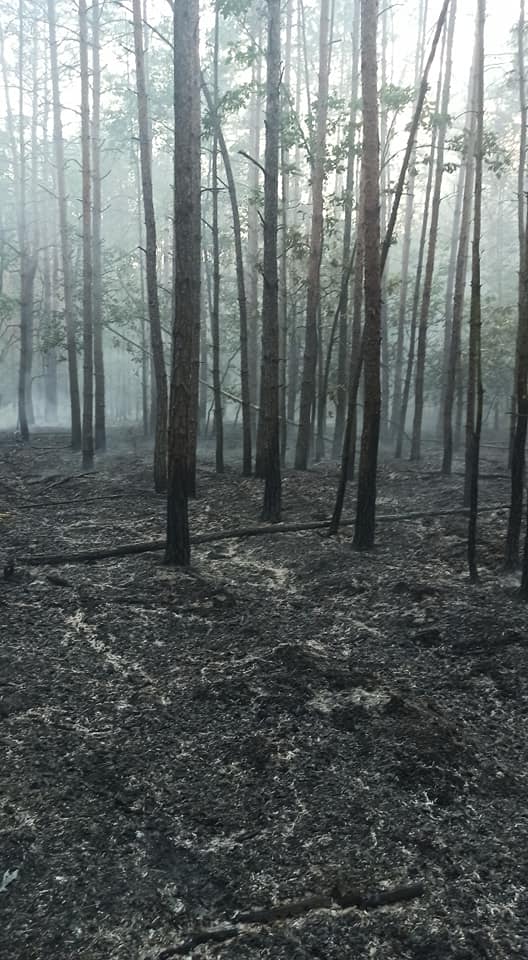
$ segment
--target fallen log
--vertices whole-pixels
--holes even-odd
[[[83,550],[73,553],[41,554],[17,558],[18,564],[33,566],[91,562],[161,551],[165,549],[165,540],[162,539],[91,550]],[[330,519],[307,522],[269,524],[240,528],[235,528],[194,535],[192,539],[193,546],[229,539],[243,539],[256,536],[323,530],[329,527]],[[394,523],[424,519],[434,519],[445,516],[468,516],[468,508],[455,509],[426,512],[415,512],[400,514],[381,515],[376,518],[378,522]],[[499,504],[480,508],[478,513],[505,511],[509,510],[509,504]],[[356,520],[348,519],[340,522],[340,526],[353,526]]]
[[[323,909],[344,910],[354,907],[367,910],[420,898],[424,893],[423,883],[415,883],[370,892],[366,892],[355,889],[346,890],[337,885],[329,893],[307,897],[266,908],[258,908],[244,912],[237,912],[231,922],[225,923],[212,927],[200,927],[191,932],[186,938],[173,946],[163,950],[157,956],[156,960],[168,960],[172,957],[186,954],[203,944],[224,942],[244,934],[246,927],[256,925],[261,926],[287,919],[293,919],[307,915],[310,911]]]

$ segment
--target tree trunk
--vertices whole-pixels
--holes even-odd
[[[466,424],[466,472],[468,476],[469,506],[468,545],[467,549],[469,573],[472,582],[476,582],[478,578],[476,559],[476,544],[478,501],[479,454],[483,407],[483,394],[481,360],[481,278],[480,255],[482,209],[482,192],[484,137],[484,40],[486,9],[486,0],[478,0],[477,11],[476,43],[477,57],[475,73],[476,97],[475,186],[473,238],[469,349],[467,417]]]
[[[280,55],[280,0],[268,0],[268,27],[266,92],[264,206],[263,296],[262,305],[262,357],[260,413],[259,431],[262,441],[264,492],[262,519],[266,521],[279,522],[281,517],[281,479],[279,423],[279,316],[277,246],[280,103],[281,64]]]
[[[282,196],[281,200],[282,228],[280,259],[279,298],[280,357],[279,364],[279,399],[281,463],[285,462],[288,438],[287,400],[287,379],[288,367],[287,363],[289,318],[288,303],[289,270],[288,257],[288,238],[290,191],[289,152],[287,137],[282,137],[280,148]],[[286,36],[283,85],[286,97],[290,98],[293,0],[287,0],[286,13]]]
[[[407,362],[401,401],[401,406],[398,417],[395,451],[395,458],[400,458],[402,454],[408,405],[410,394],[414,361],[418,315],[420,300],[422,275],[430,210],[430,205],[433,181],[435,155],[437,138],[437,127],[433,125],[430,159],[424,201],[424,206],[415,281],[411,316]],[[435,114],[438,114],[441,92],[441,72],[440,68],[435,104]],[[441,63],[443,59],[442,52]]]
[[[168,564],[186,566],[190,565],[190,540],[188,510],[188,499],[194,485],[193,423],[194,391],[194,364],[199,345],[195,342],[199,327],[200,283],[200,255],[196,256],[196,246],[200,236],[200,169],[199,162],[200,128],[199,0],[182,0],[173,6],[174,106],[174,203],[175,249],[173,337],[169,422],[167,532],[165,560]]]
[[[65,171],[64,142],[61,113],[56,28],[56,0],[47,0],[50,53],[50,67],[52,90],[54,125],[53,133],[58,199],[64,304],[71,415],[71,442],[74,450],[81,450],[82,436],[76,342],[72,277],[71,248],[69,231]]]
[[[246,295],[242,243],[242,237],[240,217],[235,180],[228,150],[219,121],[215,119],[213,98],[202,76],[201,85],[212,119],[217,125],[218,142],[225,171],[232,213],[235,250],[235,257],[240,329],[240,370],[242,413],[243,459],[243,476],[251,476],[252,468],[251,408],[249,370],[248,327],[248,308]],[[202,371],[205,366],[202,361]]]
[[[299,419],[295,458],[295,469],[306,470],[310,453],[312,430],[312,412],[315,400],[318,339],[317,332],[317,319],[320,302],[320,274],[323,238],[323,190],[325,175],[326,135],[331,42],[330,31],[329,0],[321,0],[319,34],[319,75],[316,128],[313,144],[314,153],[311,164],[312,194],[312,212],[307,287],[306,323]]]
[[[342,450],[347,404],[348,319],[348,300],[350,273],[349,269],[352,231],[352,217],[354,205],[354,183],[356,127],[358,105],[359,63],[360,0],[354,0],[354,11],[352,33],[353,40],[352,53],[350,107],[347,141],[347,167],[345,192],[342,263],[343,278],[341,287],[342,291],[339,314],[339,329],[336,398],[336,413],[332,455],[336,460]]]
[[[421,442],[424,400],[424,389],[427,336],[436,254],[444,163],[445,142],[447,133],[452,67],[452,57],[454,33],[456,18],[456,0],[451,0],[451,8],[447,31],[446,56],[440,120],[438,127],[436,166],[431,211],[431,220],[418,333],[418,343],[415,382],[415,404],[410,459],[419,461],[421,454]]]
[[[259,176],[260,145],[262,116],[261,97],[262,69],[262,57],[260,52],[262,44],[262,29],[256,5],[254,26],[257,43],[257,54],[252,66],[252,93],[250,107],[250,155],[257,163],[249,163],[248,174],[248,250],[247,263],[249,279],[248,286],[248,371],[252,417],[252,426],[256,426],[254,413],[259,393],[258,375],[259,367],[259,247],[260,225],[258,212]]]
[[[155,378],[156,419],[155,426],[154,471],[154,485],[157,492],[165,490],[167,485],[167,383],[161,327],[157,275],[157,243],[152,184],[152,154],[144,58],[142,21],[140,0],[133,0],[134,37],[141,173],[146,239],[146,276],[153,365]]]
[[[213,371],[215,451],[216,473],[224,473],[223,434],[223,419],[220,364],[220,322],[219,318],[220,284],[220,256],[218,206],[218,68],[219,42],[219,11],[217,6],[215,10],[213,61],[213,127],[211,168],[212,190],[212,249],[213,271],[211,325]]]
[[[518,318],[515,371],[516,375],[516,388],[515,403],[511,410],[515,413],[514,421],[513,442],[511,446],[511,499],[505,553],[505,569],[513,569],[519,564],[519,551],[523,506],[523,486],[525,467],[525,453],[528,411],[528,250],[526,224],[524,190],[526,159],[526,138],[528,115],[526,88],[524,40],[525,26],[525,0],[520,0],[520,14],[518,28],[518,50],[519,84],[521,116],[521,139],[519,161],[518,185],[520,193],[518,223],[520,261],[518,295]]]
[[[473,191],[475,171],[475,148],[476,126],[475,109],[470,110],[470,125],[465,136],[465,168],[464,191],[454,284],[449,361],[447,365],[443,410],[443,450],[442,473],[447,476],[451,474],[454,445],[453,436],[453,410],[458,380],[460,397],[462,393],[461,338],[469,249]],[[477,51],[475,46],[473,65],[470,76],[470,92],[469,101],[470,107],[474,107],[476,95],[475,78]],[[462,405],[458,403],[457,422],[458,423]]]
[[[105,383],[103,339],[102,254],[102,197],[100,119],[101,72],[100,63],[100,24],[101,10],[99,0],[92,0],[92,40],[93,62],[92,97],[93,108],[92,117],[93,213],[93,312],[94,346],[95,396],[95,449],[103,452],[106,448],[105,395]]]
[[[81,140],[82,162],[82,273],[83,277],[82,298],[83,324],[83,409],[82,432],[82,457],[83,469],[92,470],[94,460],[93,409],[93,304],[92,300],[93,278],[91,220],[92,216],[91,203],[90,109],[89,73],[88,56],[88,20],[86,0],[79,0],[79,11],[80,67],[81,73]]]
[[[365,325],[364,330],[364,409],[359,468],[356,519],[354,534],[354,547],[360,550],[368,549],[373,546],[375,533],[376,482],[381,403],[380,366],[381,306],[380,222],[380,204],[379,181],[380,166],[378,122],[377,67],[377,30],[378,0],[362,0],[361,31],[361,62],[363,122],[362,175],[364,256]]]
[[[390,426],[393,434],[397,427],[401,408],[402,396],[403,362],[409,286],[409,270],[413,231],[413,219],[417,170],[416,163],[416,142],[415,140],[411,158],[406,200],[402,249],[400,288],[394,368],[394,384],[392,402],[391,422]],[[418,31],[415,61],[415,87],[418,89],[421,74],[423,67],[425,36],[427,24],[427,0],[420,0]]]

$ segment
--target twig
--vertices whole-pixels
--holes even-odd
[[[343,890],[340,886],[335,886],[329,893],[312,896],[266,908],[258,908],[245,912],[236,912],[232,922],[212,927],[197,928],[179,943],[162,951],[155,960],[167,960],[174,956],[186,954],[204,943],[221,942],[243,935],[247,926],[271,924],[278,921],[307,915],[311,910],[330,909],[347,909],[354,907],[365,910],[375,909],[383,906],[412,900],[420,897],[425,893],[422,882],[379,890],[375,892],[366,892],[356,889]]]

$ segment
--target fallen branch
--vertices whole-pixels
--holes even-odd
[[[412,900],[422,896],[425,888],[422,883],[409,884],[368,893],[357,889],[344,890],[337,885],[327,894],[317,895],[265,908],[236,913],[231,922],[213,927],[197,928],[179,943],[162,951],[157,956],[157,960],[167,960],[174,956],[186,954],[204,943],[221,942],[243,935],[247,926],[269,924],[283,920],[307,915],[311,910],[330,909],[340,909],[344,910],[354,907],[364,910],[369,910],[388,905]]]
[[[18,558],[18,564],[34,566],[89,562],[162,551],[166,544],[164,539],[122,545],[115,547],[104,547],[94,550],[85,550],[73,553],[41,554]],[[228,539],[242,539],[257,536],[309,531],[329,528],[329,519],[307,522],[270,524],[241,528],[235,528],[194,535],[192,539],[192,546]],[[397,522],[425,519],[434,519],[445,516],[468,516],[468,508],[455,509],[426,512],[416,512],[401,514],[381,515],[376,518],[378,522]],[[499,504],[480,508],[479,513],[509,510],[509,505]],[[341,523],[342,526],[353,526],[356,520],[348,519]]]

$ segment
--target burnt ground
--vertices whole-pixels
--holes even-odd
[[[528,614],[501,568],[505,513],[485,513],[479,527],[482,583],[469,586],[465,566],[465,518],[454,516],[378,525],[378,547],[369,555],[352,552],[350,527],[336,540],[314,532],[222,542],[195,549],[191,572],[168,570],[157,553],[88,565],[19,567],[0,587],[0,956],[14,960],[142,960],[167,956],[198,926],[216,927],[240,911],[327,893],[337,881],[367,892],[421,881],[425,892],[415,900],[372,909],[305,909],[300,916],[240,926],[236,938],[186,948],[181,956],[222,960],[349,960],[528,958]],[[139,446],[100,459],[95,474],[84,476],[63,435],[40,435],[28,449],[5,440],[0,446],[0,558],[163,537],[165,503],[151,491],[149,461]],[[460,505],[461,476],[441,480],[434,457],[419,465],[385,463],[381,469],[379,514],[450,508]],[[195,532],[258,522],[260,483],[241,479],[233,465],[219,478],[208,461],[199,468],[199,498],[191,507]],[[330,515],[336,483],[336,464],[326,464],[304,474],[287,471],[284,482],[284,520],[310,520]],[[488,449],[481,501],[498,504],[509,498],[504,466]]]

